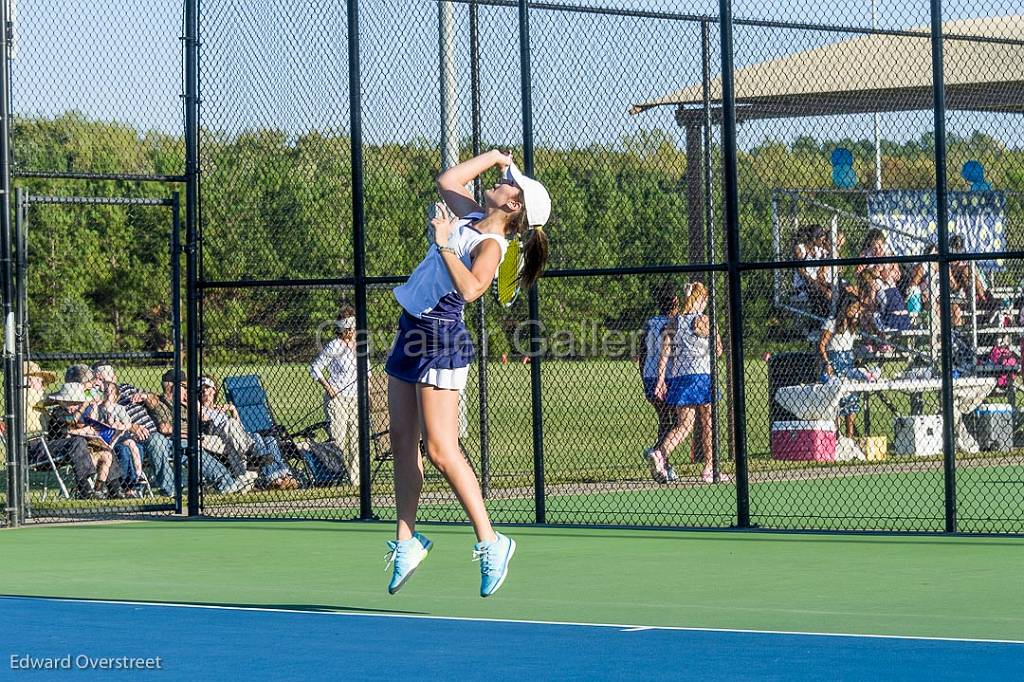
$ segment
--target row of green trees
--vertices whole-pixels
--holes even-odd
[[[203,131],[201,145],[202,269],[207,280],[251,280],[349,277],[353,274],[350,139],[311,132],[295,137],[278,130],[252,130],[232,137]],[[31,208],[28,235],[30,338],[34,351],[103,351],[168,348],[170,336],[170,216],[166,209],[106,206],[39,206]],[[553,268],[598,268],[686,262],[689,247],[685,174],[689,160],[672,134],[655,130],[625,139],[618,145],[536,150],[536,168],[555,199],[550,228]],[[240,358],[293,357],[313,352],[318,327],[334,318],[339,302],[352,297],[347,288],[230,289],[209,289],[204,296],[204,332],[209,353]],[[424,209],[435,197],[432,180],[439,167],[436,145],[429,140],[365,146],[366,270],[370,276],[407,275],[424,252]],[[183,165],[183,139],[67,114],[58,118],[17,118],[12,129],[16,169],[180,175]],[[747,259],[771,256],[771,189],[776,188],[829,188],[829,152],[840,145],[854,149],[859,177],[869,183],[873,172],[870,142],[858,140],[816,140],[804,136],[789,144],[770,142],[740,153],[742,248]],[[584,338],[596,324],[612,329],[634,330],[652,309],[650,290],[662,277],[565,277],[542,283],[542,316],[549,330],[567,330]],[[996,188],[1024,190],[1024,153],[978,133],[950,140],[951,184],[956,188],[959,164],[970,157],[983,161]],[[889,186],[926,188],[934,184],[933,141],[927,136],[911,143],[884,142],[883,170]],[[29,193],[105,196],[164,196],[183,187],[159,183],[15,178]],[[487,319],[494,353],[508,352],[516,322],[526,316],[524,303],[506,311],[490,304]],[[770,273],[750,274],[749,290],[765,293],[745,301],[748,319],[770,320]],[[370,291],[370,328],[388,330],[398,312],[385,288]],[[771,324],[749,325],[754,343],[770,335]],[[721,255],[721,232],[716,228],[714,242]],[[1019,204],[1009,226],[1019,226]],[[715,216],[720,216],[720,197],[715,197]]]

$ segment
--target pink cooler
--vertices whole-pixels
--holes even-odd
[[[772,423],[771,438],[771,452],[774,459],[785,460],[820,461],[835,461],[837,442],[836,424],[831,421],[780,421]]]

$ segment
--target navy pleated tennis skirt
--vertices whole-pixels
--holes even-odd
[[[434,318],[417,318],[404,310],[398,321],[398,332],[384,368],[389,375],[406,382],[427,384],[443,389],[462,390],[466,384],[469,366],[475,356],[475,350],[468,330],[463,320],[445,320]]]

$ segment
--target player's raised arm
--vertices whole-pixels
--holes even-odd
[[[460,219],[472,213],[481,213],[485,211],[475,200],[465,187],[485,172],[495,166],[502,172],[511,164],[511,154],[505,154],[498,150],[491,150],[453,166],[437,176],[436,182],[439,193],[443,201]]]

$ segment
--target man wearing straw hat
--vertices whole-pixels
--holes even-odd
[[[45,386],[53,383],[57,379],[54,372],[41,370],[38,364],[32,361],[28,361],[23,364],[23,373],[26,383],[24,425],[27,447],[28,460],[31,465],[39,465],[47,462],[47,455],[42,440],[48,431],[48,415],[45,409]],[[89,485],[89,480],[96,470],[85,441],[81,439],[52,440],[48,445],[56,462],[65,458],[71,462],[77,483],[78,494],[82,497],[91,497],[92,491]]]
[[[112,454],[103,448],[90,446],[90,436],[95,435],[93,430],[80,424],[77,414],[89,399],[80,383],[66,383],[58,393],[45,396],[43,387],[57,379],[53,372],[43,371],[34,361],[24,363],[24,375],[26,379],[26,400],[25,429],[28,446],[29,464],[38,465],[48,461],[43,442],[44,435],[51,454],[57,463],[65,459],[71,462],[75,477],[78,496],[83,498],[102,499],[107,497],[107,482],[110,477],[119,478],[116,467],[112,467]],[[44,409],[47,404],[56,405],[50,414]],[[90,480],[95,474],[97,482],[90,487]]]
[[[112,450],[100,437],[96,429],[84,423],[83,410],[93,400],[91,395],[81,383],[67,382],[62,386],[61,390],[47,397],[47,402],[57,404],[50,414],[49,425],[50,441],[69,439],[85,443],[96,472],[95,479],[90,497],[95,499],[118,498],[123,496],[120,485],[121,474]]]

